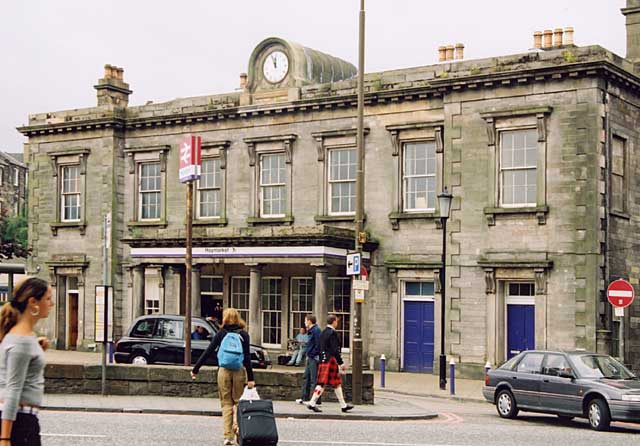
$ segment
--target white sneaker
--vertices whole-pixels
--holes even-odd
[[[234,443],[234,441],[230,439],[226,439],[224,440],[224,444],[225,446],[229,445],[233,445]]]
[[[304,404],[304,403],[303,399],[296,399],[295,402],[299,404]]]

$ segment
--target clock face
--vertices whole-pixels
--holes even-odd
[[[277,83],[282,81],[288,73],[289,65],[288,56],[283,52],[278,50],[270,53],[266,56],[263,66],[263,73],[266,80],[271,83]]]

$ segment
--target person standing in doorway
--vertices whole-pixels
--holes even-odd
[[[305,317],[305,325],[309,339],[307,343],[306,355],[307,357],[303,377],[303,381],[301,398],[295,400],[300,404],[309,401],[312,393],[316,385],[317,374],[320,357],[320,337],[321,331],[317,324],[317,320],[314,315],[310,314]],[[319,404],[319,399],[315,404]]]
[[[327,319],[327,326],[322,332],[320,336],[320,362],[318,369],[317,383],[311,401],[306,405],[309,409],[315,412],[321,412],[321,408],[317,407],[317,402],[328,384],[333,387],[337,398],[341,406],[342,412],[348,412],[355,407],[346,403],[344,397],[342,389],[341,373],[345,373],[346,367],[341,357],[341,345],[337,330],[339,323],[339,318],[334,315],[329,315]]]
[[[224,445],[231,445],[235,444],[234,438],[237,434],[237,422],[234,414],[237,410],[237,405],[246,384],[248,388],[253,388],[255,384],[251,363],[250,346],[250,339],[246,329],[246,323],[235,308],[226,308],[223,314],[223,326],[216,334],[208,348],[200,357],[191,371],[191,377],[195,380],[200,369],[208,357],[216,352],[219,366],[217,377],[218,386],[223,415],[224,435]]]
[[[41,446],[39,421],[37,416],[44,396],[44,374],[45,362],[44,351],[48,346],[47,338],[37,338],[34,330],[36,323],[42,319],[46,319],[53,305],[52,290],[45,280],[31,276],[18,284],[13,291],[13,298],[2,306],[0,313],[0,400],[2,401],[1,416],[0,446]]]

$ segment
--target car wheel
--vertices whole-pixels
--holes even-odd
[[[148,365],[149,362],[147,356],[143,354],[134,354],[130,360],[131,364],[138,365]]]
[[[499,415],[503,418],[515,418],[519,411],[514,397],[512,393],[508,390],[504,389],[499,392],[496,399],[496,408]]]
[[[594,429],[599,431],[608,430],[611,420],[609,409],[607,403],[603,399],[597,398],[590,401],[588,405],[587,413],[590,426]]]

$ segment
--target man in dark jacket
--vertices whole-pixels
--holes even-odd
[[[329,315],[327,319],[327,327],[322,332],[320,336],[320,364],[318,368],[317,384],[314,391],[312,399],[307,405],[309,409],[315,412],[321,412],[321,408],[317,407],[317,402],[324,391],[326,385],[331,385],[334,389],[337,398],[341,406],[342,412],[347,412],[353,409],[353,406],[346,403],[344,397],[341,384],[341,374],[345,371],[346,367],[341,356],[341,345],[337,330],[339,320],[337,316],[333,315]]]
[[[300,404],[310,400],[311,394],[315,388],[316,384],[318,366],[320,359],[320,337],[321,331],[317,324],[317,318],[313,315],[310,314],[305,317],[305,324],[309,337],[306,354],[307,358],[304,372],[301,398],[295,400]]]

